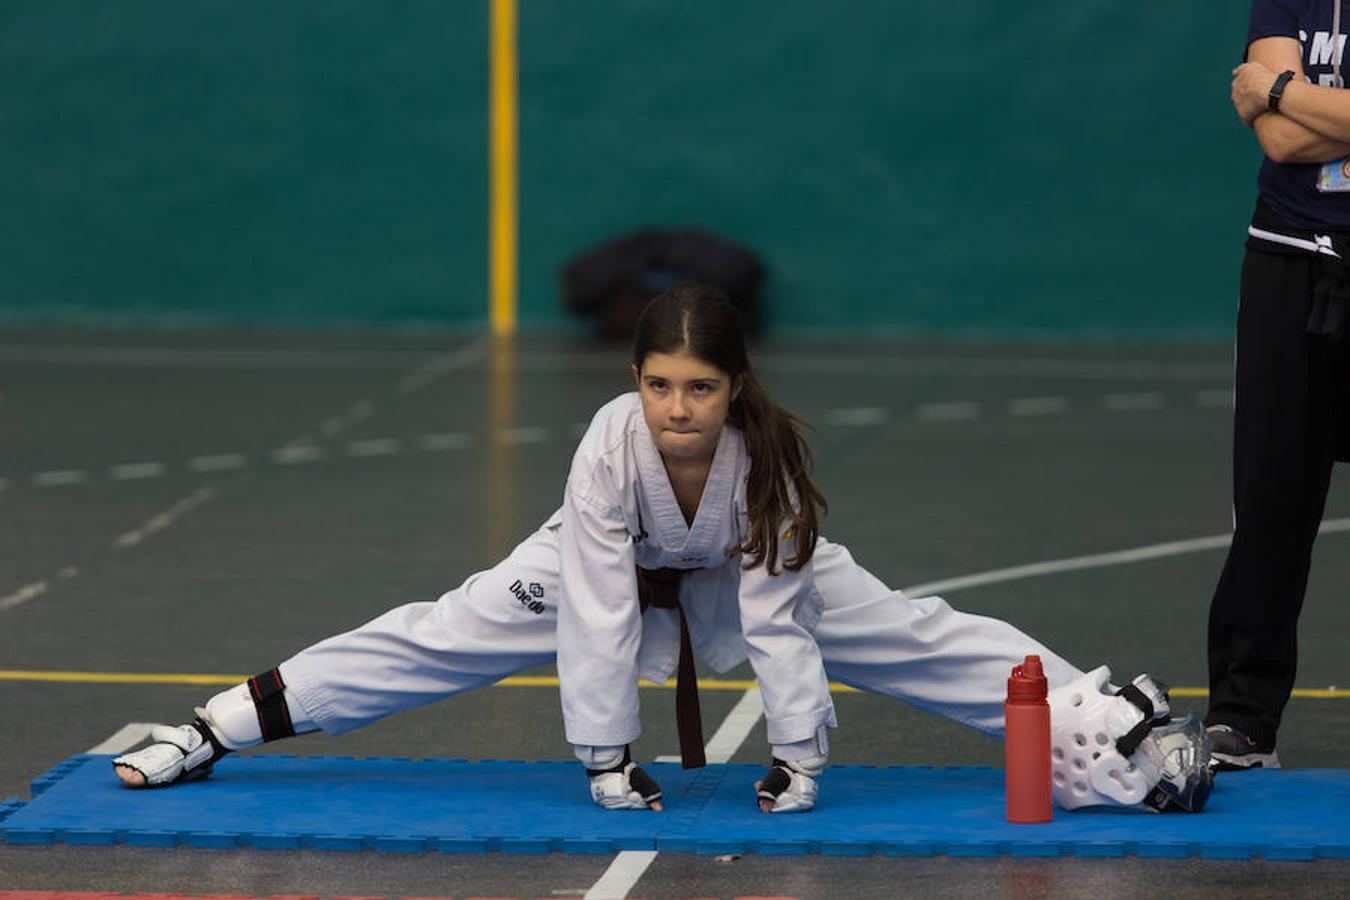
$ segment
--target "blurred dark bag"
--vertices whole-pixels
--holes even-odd
[[[561,287],[565,306],[572,315],[595,318],[597,336],[607,339],[632,339],[639,314],[649,300],[661,291],[682,281],[696,281],[722,289],[739,310],[748,334],[758,334],[761,325],[759,292],[764,278],[764,265],[751,250],[708,232],[694,229],[670,230],[649,228],[615,238],[580,253],[567,262],[561,273]]]

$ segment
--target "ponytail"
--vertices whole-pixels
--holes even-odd
[[[819,519],[828,508],[827,500],[811,479],[814,457],[803,431],[811,425],[778,406],[761,386],[751,370],[743,375],[741,392],[730,408],[730,421],[742,430],[750,463],[746,489],[749,525],[746,541],[738,548],[749,560],[746,569],[765,564],[770,574],[775,574],[780,560],[779,540],[792,540],[793,547],[790,555],[782,555],[782,567],[797,572],[811,560],[819,534]]]

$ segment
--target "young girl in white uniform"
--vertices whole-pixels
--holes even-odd
[[[1008,623],[955,611],[939,597],[911,598],[892,590],[854,562],[847,550],[818,536],[818,518],[826,503],[810,477],[810,452],[796,419],[769,399],[750,368],[737,311],[718,291],[696,285],[680,285],[651,301],[638,326],[632,368],[637,388],[600,408],[575,453],[561,509],[504,560],[433,602],[410,603],[302,651],[272,670],[211,698],[191,725],[156,727],[151,746],[112,761],[118,776],[130,786],[160,785],[203,776],[224,753],[307,730],[341,734],[393,713],[500,680],[521,670],[557,661],[566,737],[587,769],[593,800],[608,808],[661,808],[659,786],[629,758],[628,744],[640,736],[638,678],[662,683],[680,666],[681,751],[686,766],[702,764],[690,650],[721,673],[748,659],[759,682],[774,765],[756,787],[760,808],[776,813],[811,809],[828,753],[827,729],[837,725],[828,680],[898,698],[996,736],[1002,732],[1005,683],[1013,666],[1038,654],[1052,688],[1083,682],[1085,674]]]

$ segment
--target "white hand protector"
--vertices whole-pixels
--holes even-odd
[[[824,770],[824,756],[814,759],[799,761],[786,761],[776,758],[772,759],[772,767],[759,784],[757,790],[757,799],[773,804],[767,811],[774,813],[807,812],[814,807],[819,791],[815,778]]]
[[[1109,684],[1110,668],[1102,666],[1050,692],[1053,798],[1066,810],[1096,805],[1146,805],[1156,810],[1177,809],[1200,812],[1213,785],[1208,770],[1208,749],[1203,730],[1191,719],[1173,723],[1165,686],[1144,674],[1119,691]]]
[[[198,779],[208,775],[214,762],[228,751],[216,742],[207,724],[199,718],[191,724],[179,726],[156,725],[152,727],[150,736],[153,743],[143,749],[119,756],[112,760],[113,768],[124,767],[140,774],[144,780],[143,785],[129,781],[119,773],[125,782],[133,786],[158,786]]]
[[[629,748],[625,746],[622,757],[617,759],[613,765],[598,769],[587,768],[592,799],[603,808],[614,810],[647,809],[661,801],[662,793],[658,784],[642,769],[632,762]]]

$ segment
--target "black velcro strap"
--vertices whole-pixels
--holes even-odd
[[[662,798],[662,792],[656,781],[640,767],[635,766],[629,774],[629,785],[641,798],[645,802],[649,804]]]
[[[1124,735],[1117,739],[1116,746],[1118,753],[1127,758],[1133,754],[1154,726],[1154,707],[1152,702],[1135,684],[1129,684],[1118,691],[1116,695],[1125,699],[1137,707],[1143,714],[1143,719]]]
[[[625,745],[623,756],[615,765],[605,769],[595,769],[587,768],[586,771],[588,776],[593,778],[604,774],[617,773],[622,772],[625,767],[631,762],[631,754],[629,745]]]
[[[760,799],[775,800],[791,786],[791,776],[783,763],[775,758],[773,766],[762,780],[757,795]]]
[[[266,742],[292,736],[295,732],[284,695],[284,683],[277,667],[248,680],[248,685],[256,710],[263,740]]]

